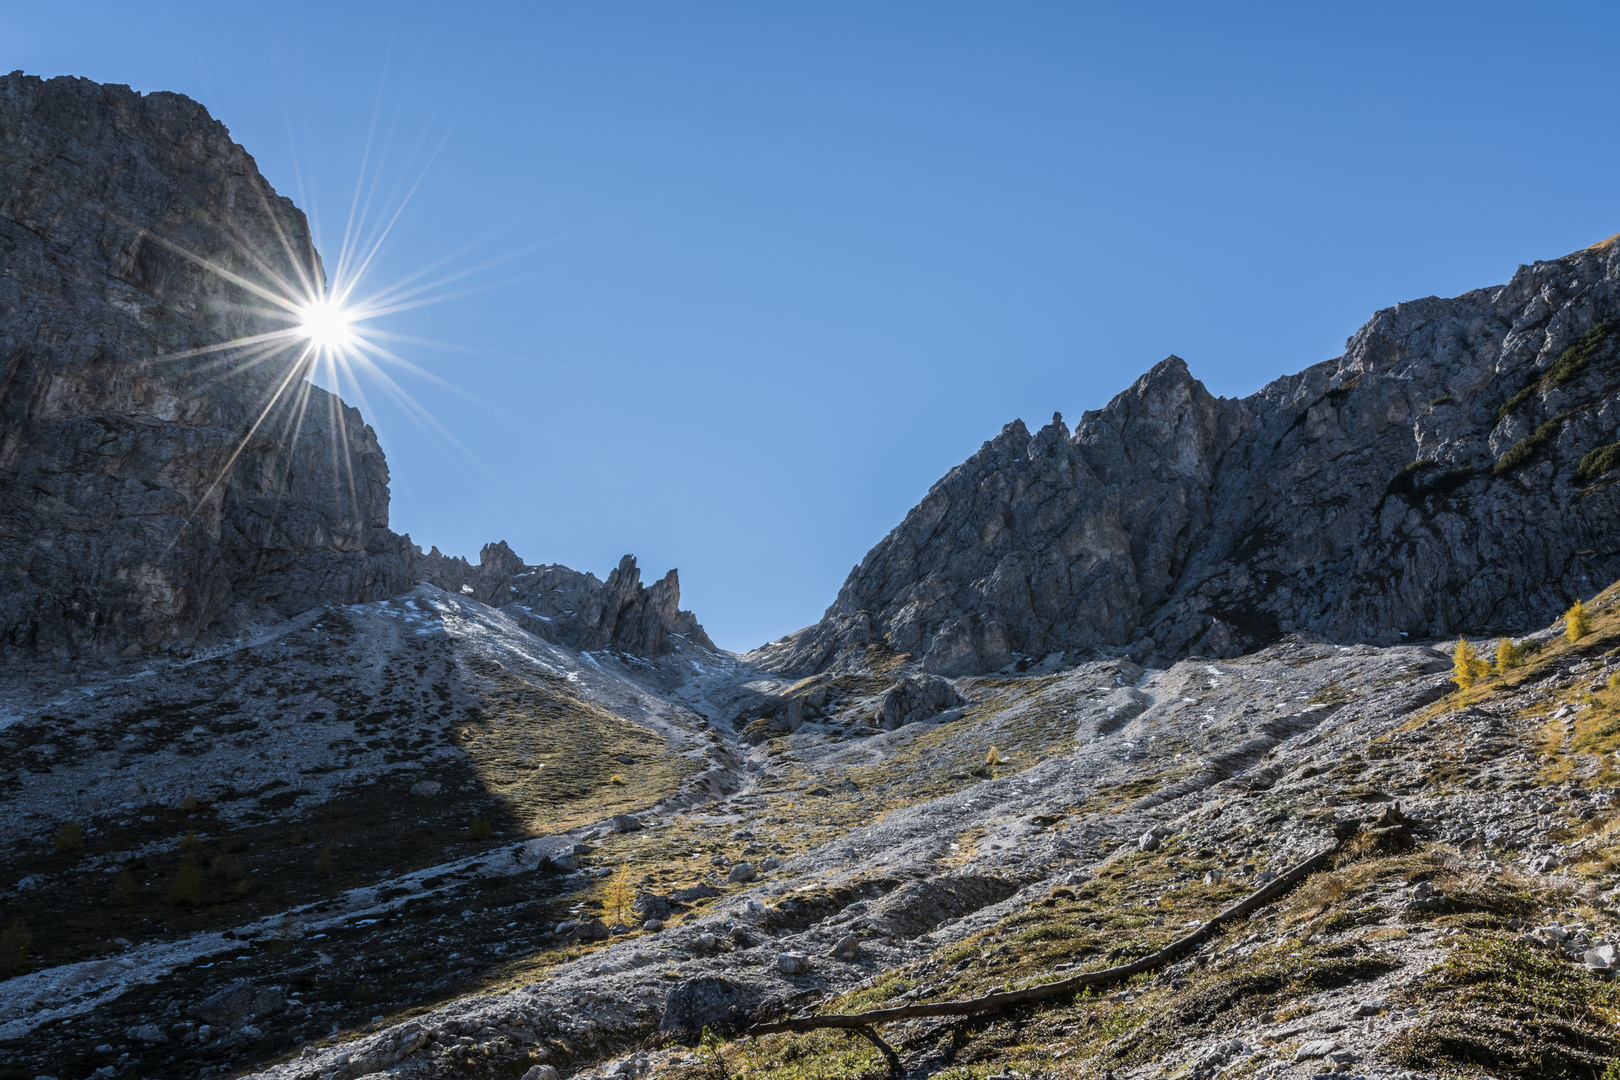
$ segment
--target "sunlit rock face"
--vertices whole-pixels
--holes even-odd
[[[1561,259],[1521,267],[1508,284],[1449,299],[1427,298],[1382,310],[1349,341],[1344,355],[1274,382],[1246,399],[1213,398],[1176,356],[1163,361],[1071,433],[1059,418],[1033,434],[1017,421],[944,478],[852,572],[821,622],[750,655],[755,662],[797,675],[860,662],[872,645],[918,657],[927,669],[950,675],[994,670],[1025,658],[1114,650],[1161,662],[1192,654],[1231,657],[1297,632],[1341,642],[1379,643],[1535,625],[1620,575],[1620,492],[1597,450],[1620,442],[1620,243],[1609,241]]]
[[[73,658],[186,647],[228,611],[293,613],[318,604],[376,598],[412,587],[414,548],[388,529],[388,471],[374,435],[354,408],[294,377],[277,407],[265,411],[288,376],[294,352],[256,358],[252,347],[187,356],[193,351],[287,327],[291,319],[268,316],[265,301],[230,276],[283,294],[306,287],[321,275],[303,214],[266,184],[253,160],[201,106],[177,94],[136,92],[74,78],[40,79],[16,73],[0,79],[0,648],[11,658]]]

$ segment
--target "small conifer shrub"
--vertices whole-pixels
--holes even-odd
[[[1503,477],[1530,463],[1542,448],[1556,440],[1569,414],[1560,414],[1537,426],[1531,434],[1520,440],[1502,454],[1493,467],[1493,475]]]
[[[24,921],[19,919],[4,931],[0,933],[0,976],[8,977],[26,973],[29,966],[29,957],[33,943],[33,938]]]
[[[1589,617],[1582,601],[1578,599],[1565,613],[1566,628],[1565,633],[1566,639],[1570,644],[1574,644],[1589,633]]]
[[[1583,456],[1572,477],[1572,482],[1581,485],[1588,484],[1620,467],[1620,442],[1596,448]]]
[[[181,866],[166,901],[172,906],[199,906],[203,900],[204,876],[200,868],[193,863],[187,862]]]
[[[468,839],[474,841],[487,840],[493,838],[493,827],[491,822],[484,818],[475,818],[468,826]]]
[[[1523,662],[1523,655],[1521,649],[1509,638],[1503,638],[1497,645],[1495,666],[1497,674],[1501,674],[1521,666]]]
[[[334,850],[330,844],[321,849],[316,858],[314,868],[316,875],[323,878],[330,876],[334,869]]]
[[[1488,676],[1490,669],[1488,664],[1464,637],[1460,637],[1454,651],[1453,680],[1460,689],[1467,689],[1479,680]]]
[[[116,906],[125,907],[133,905],[138,898],[140,889],[130,869],[126,867],[120,873],[109,892],[109,902]]]
[[[623,863],[608,880],[604,896],[604,910],[612,915],[614,921],[622,923],[625,912],[630,909],[634,895],[634,886],[631,879],[631,873],[628,863]]]
[[[59,853],[67,853],[79,850],[83,847],[83,832],[81,826],[74,822],[68,822],[62,826],[55,840],[55,850]]]
[[[1577,377],[1595,356],[1610,330],[1610,326],[1606,321],[1594,327],[1563,352],[1544,374],[1532,373],[1528,383],[1498,408],[1498,423],[1537,393],[1553,390]]]

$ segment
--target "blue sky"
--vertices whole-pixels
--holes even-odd
[[[454,346],[402,345],[405,356],[459,389],[400,376],[439,427],[423,428],[373,388],[364,407],[390,455],[394,527],[458,555],[503,538],[528,560],[605,572],[632,551],[650,577],[679,566],[685,600],[723,646],[743,650],[816,620],[853,564],[947,471],[1016,416],[1032,424],[1098,407],[1172,351],[1217,394],[1238,395],[1342,351],[1344,340],[1380,306],[1503,282],[1520,262],[1555,257],[1620,231],[1613,62],[1620,8],[1611,4],[1239,4],[923,3],[227,4],[155,3],[0,4],[0,52],[6,68],[182,92],[203,102],[254,156],[270,181],[312,213],[331,263],[370,141],[381,212],[416,185],[368,280],[379,286],[443,259],[476,291],[385,319],[386,330]]]

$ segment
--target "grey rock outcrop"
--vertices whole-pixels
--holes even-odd
[[[206,1023],[233,1029],[262,1020],[281,1011],[285,1006],[285,997],[275,988],[257,987],[247,980],[239,978],[212,994],[197,1006],[196,1015]]]
[[[1216,399],[1172,356],[1070,432],[1059,417],[1033,434],[1016,420],[942,480],[852,572],[820,623],[749,654],[752,661],[792,675],[861,665],[864,649],[874,644],[915,657],[924,669],[948,675],[986,671],[1060,652],[1127,651],[1139,660],[1238,655],[1294,632],[1341,642],[1385,642],[1535,626],[1620,575],[1620,488],[1609,473],[1620,461],[1620,246],[1614,239],[1560,259],[1521,267],[1508,284],[1447,299],[1425,298],[1381,311],[1349,341],[1344,355],[1274,382],[1246,399]]]
[[[412,544],[388,530],[388,470],[373,433],[355,410],[298,377],[296,348],[215,347],[291,328],[291,317],[242,286],[241,281],[285,295],[290,283],[319,281],[322,273],[302,212],[269,188],[251,158],[201,106],[179,95],[14,74],[0,78],[0,491],[0,653],[62,659],[189,646],[200,631],[238,603],[289,614],[326,602],[353,602],[408,590],[414,581]]]
[[[678,572],[673,569],[650,587],[642,586],[635,558],[626,554],[604,582],[592,574],[557,565],[528,566],[504,541],[484,546],[476,568],[463,558],[443,556],[436,547],[418,558],[418,571],[424,580],[448,591],[459,592],[513,614],[525,628],[545,638],[578,649],[614,648],[651,658],[675,651],[677,637],[711,650],[715,647],[691,611],[681,611]]]
[[[895,730],[907,724],[931,718],[946,709],[963,704],[964,700],[948,680],[934,675],[921,675],[901,681],[883,695],[879,709],[880,725],[886,730]]]

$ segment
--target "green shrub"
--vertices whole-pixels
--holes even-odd
[[[1415,488],[1419,473],[1426,469],[1439,468],[1439,463],[1429,459],[1420,459],[1406,466],[1391,479],[1386,488],[1385,495],[1404,494],[1412,492]]]
[[[1533,375],[1529,383],[1500,406],[1497,417],[1499,422],[1538,392],[1550,391],[1576,378],[1596,354],[1609,332],[1609,323],[1603,322],[1594,327],[1563,352],[1544,374]]]
[[[1529,463],[1541,448],[1556,439],[1568,414],[1561,414],[1541,424],[1528,436],[1520,440],[1502,454],[1493,467],[1493,475],[1501,477]]]
[[[1588,484],[1620,466],[1620,443],[1614,443],[1594,449],[1582,458],[1572,478],[1573,482],[1579,484]]]
[[[1478,470],[1470,466],[1450,469],[1425,484],[1421,482],[1421,475],[1426,471],[1439,468],[1441,463],[1427,459],[1421,459],[1406,466],[1392,478],[1386,488],[1385,495],[1402,495],[1410,504],[1431,495],[1444,497],[1466,484],[1478,474]]]
[[[1603,322],[1591,329],[1560,355],[1559,359],[1550,366],[1540,383],[1546,391],[1554,389],[1576,378],[1595,355],[1609,332],[1609,323]]]
[[[1447,471],[1423,488],[1422,494],[1443,497],[1464,486],[1477,475],[1479,470],[1472,467],[1462,467]]]
[[[1498,424],[1508,415],[1531,398],[1539,388],[1540,382],[1539,376],[1512,396],[1499,407],[1497,416]]]
[[[468,825],[468,840],[475,841],[487,840],[493,838],[493,827],[491,822],[484,818],[476,818]]]

